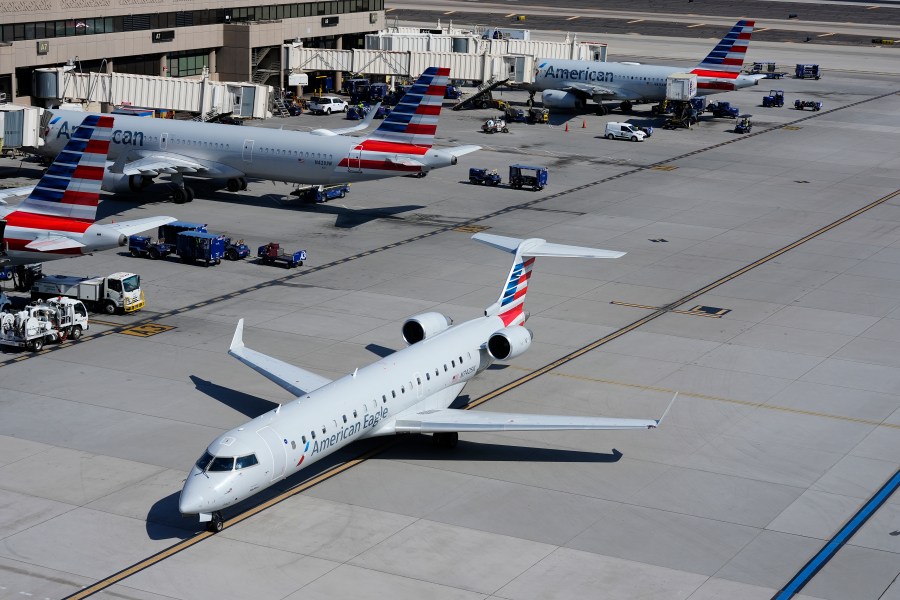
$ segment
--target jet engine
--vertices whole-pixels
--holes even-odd
[[[544,107],[550,108],[577,109],[583,108],[585,103],[583,99],[574,93],[557,90],[546,90],[542,92],[542,102]]]
[[[452,319],[438,312],[428,312],[411,317],[402,325],[402,335],[407,344],[411,345],[444,331],[452,325]]]
[[[108,161],[104,170],[104,174],[101,188],[105,191],[114,193],[139,192],[152,183],[153,178],[149,176],[137,175],[127,175],[120,173],[113,173],[108,169],[113,163]]]
[[[533,337],[532,331],[522,326],[514,326],[502,329],[491,335],[487,344],[487,350],[491,357],[497,360],[505,360],[517,357],[523,353],[530,347]]]

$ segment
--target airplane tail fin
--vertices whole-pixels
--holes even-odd
[[[91,223],[95,221],[99,198],[112,132],[114,117],[106,115],[88,115],[76,129],[64,147],[27,198],[16,207],[16,212],[21,212],[60,217]]]
[[[623,252],[551,243],[539,238],[521,239],[482,233],[474,234],[473,239],[515,255],[513,263],[497,302],[485,309],[485,316],[498,315],[503,321],[505,326],[521,324],[525,322],[524,302],[531,273],[536,257],[551,257],[562,258],[571,257],[594,258],[617,258],[623,256]]]
[[[430,147],[432,146],[450,72],[450,68],[430,67],[425,70],[412,87],[408,90],[399,103],[367,139],[380,142],[388,142]]]
[[[751,20],[739,20],[715,47],[696,67],[692,72],[702,77],[736,77],[741,71],[746,53],[748,49],[755,22]]]

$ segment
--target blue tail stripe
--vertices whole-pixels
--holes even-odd
[[[46,188],[63,191],[67,188],[69,184],[69,180],[65,179],[55,180],[45,176],[41,181],[40,186],[42,188]]]
[[[27,200],[34,200],[50,202],[60,202],[65,191],[50,190],[46,190],[42,188],[35,188]]]

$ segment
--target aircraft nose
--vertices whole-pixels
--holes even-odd
[[[181,514],[188,515],[198,514],[203,511],[205,503],[203,494],[188,480],[182,490],[179,499],[179,511]]]

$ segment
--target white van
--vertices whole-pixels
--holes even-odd
[[[605,137],[611,140],[616,138],[634,141],[644,141],[647,134],[629,123],[610,122],[606,124],[605,133]]]

